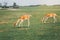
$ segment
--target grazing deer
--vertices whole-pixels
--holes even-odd
[[[47,23],[45,22],[49,19],[48,18],[52,17],[54,19],[53,23],[54,23],[56,22],[56,18],[57,14],[53,13],[48,13],[43,17],[42,22],[43,23]]]
[[[28,28],[30,25],[30,18],[32,15],[25,14],[25,15],[19,17],[19,18],[15,24],[13,25],[15,26],[19,24],[19,28],[20,27],[22,23],[26,20],[28,21]]]

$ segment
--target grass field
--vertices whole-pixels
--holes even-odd
[[[47,7],[42,6],[38,6],[36,7],[22,7],[18,10],[0,10],[0,40],[60,40],[60,7],[56,6],[45,6]],[[32,16],[30,20],[31,24],[29,28],[27,26],[23,26],[20,28],[14,27],[13,24],[18,18],[20,16],[26,13],[33,15]],[[44,14],[52,12],[56,13],[59,17],[57,17],[57,22],[56,23],[52,23],[53,21],[53,19],[51,19],[47,20],[51,23],[45,23],[47,24],[41,23],[41,18],[42,18]],[[27,21],[26,22],[25,20],[24,25],[27,25]]]

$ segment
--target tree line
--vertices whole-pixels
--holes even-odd
[[[5,2],[3,6],[1,2],[0,5],[0,7],[3,8],[19,8],[19,5],[18,5],[14,2],[12,6],[7,6],[8,3]]]

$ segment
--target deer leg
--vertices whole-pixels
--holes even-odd
[[[16,23],[17,26],[20,20],[19,18]]]
[[[30,26],[30,22],[28,18],[28,28]]]
[[[53,17],[54,21],[53,23],[57,22],[56,21],[56,17]]]
[[[43,16],[42,23],[44,22],[44,18]]]
[[[19,28],[23,22],[23,20],[21,20],[19,24]]]
[[[45,19],[44,22],[45,24],[46,22],[48,19],[48,18],[47,16],[46,18],[43,19]]]

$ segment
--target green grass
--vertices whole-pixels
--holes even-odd
[[[0,40],[60,40],[60,17],[58,17],[57,18],[57,22],[55,23],[50,22],[53,20],[51,19],[47,20],[51,23],[45,23],[47,24],[41,23],[41,19],[44,15],[44,14],[52,12],[56,13],[58,16],[60,16],[60,8],[58,7],[53,7],[55,6],[47,7],[39,6],[37,7],[24,7],[19,10],[14,11],[6,10],[0,10],[0,22],[2,21],[3,22],[9,22],[7,23],[0,23],[0,36]],[[20,16],[26,13],[33,15],[32,16],[30,20],[31,24],[29,28],[27,26],[23,26],[20,28],[14,27],[13,24],[18,18]],[[27,24],[26,25],[28,24],[26,22],[28,21],[23,22]]]

